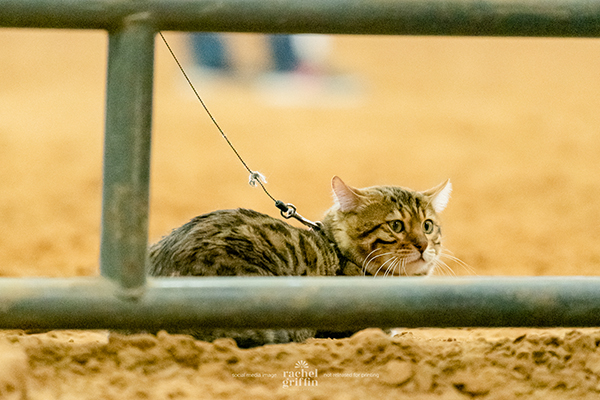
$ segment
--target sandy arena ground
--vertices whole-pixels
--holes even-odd
[[[481,275],[597,275],[600,264],[600,189],[597,166],[600,149],[600,42],[592,40],[366,37],[335,36],[329,62],[333,74],[342,77],[342,83],[307,79],[288,87],[267,84],[259,72],[268,66],[261,36],[240,35],[230,37],[241,75],[230,80],[197,79],[196,84],[210,109],[252,168],[266,174],[273,196],[296,205],[302,215],[317,221],[331,203],[329,181],[334,174],[357,187],[389,183],[424,190],[450,177],[454,185],[453,197],[443,216],[446,247]],[[477,330],[408,330],[391,339],[376,329],[363,331],[351,338],[239,350],[228,339],[209,344],[176,335],[113,337],[108,341],[105,332],[63,331],[32,335],[13,330],[0,333],[0,399],[214,399],[237,398],[276,399],[352,399],[408,395],[415,399],[554,399],[597,398],[600,394],[600,329],[565,329],[545,330],[523,329]],[[4,30],[0,30],[0,172],[0,276],[81,276],[98,274],[104,96],[107,36],[102,32]],[[151,242],[196,215],[220,208],[246,207],[277,215],[277,211],[262,192],[247,185],[247,175],[194,99],[162,45],[157,41],[150,233]],[[187,60],[185,35],[167,34],[180,58]],[[459,265],[450,263],[457,275],[472,273]],[[304,373],[297,381],[289,374]]]

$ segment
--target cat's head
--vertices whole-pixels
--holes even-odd
[[[362,273],[378,276],[408,276],[429,275],[435,269],[436,261],[440,254],[442,237],[438,215],[447,205],[452,188],[449,180],[427,191],[418,192],[403,188],[391,186],[378,186],[360,189],[353,188],[347,185],[338,177],[334,177],[332,182],[335,204],[328,212],[323,221],[325,227],[337,244],[342,254],[352,262],[362,269]]]

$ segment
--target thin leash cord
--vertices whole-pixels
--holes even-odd
[[[264,175],[257,171],[252,171],[236,149],[216,120],[197,91],[186,72],[162,33],[159,31],[160,36],[184,77],[202,106],[221,135],[247,171],[250,173],[249,184],[254,187],[258,184],[269,198],[275,202],[275,206],[281,211],[281,215],[287,219],[292,218],[296,219],[305,225],[317,230],[322,226],[305,218],[298,214],[294,205],[277,200],[269,193],[264,184],[266,181]]]
[[[260,173],[252,171],[235,148],[222,129],[212,114],[199,94],[170,46],[161,32],[159,32],[162,39],[181,72],[197,98],[215,126],[244,167],[250,174],[251,178],[251,182],[255,182],[253,186],[257,183],[261,186],[263,190],[273,201],[277,201],[267,190],[262,181],[264,177],[255,175]]]

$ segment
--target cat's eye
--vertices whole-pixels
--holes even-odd
[[[389,227],[391,228],[393,232],[398,233],[399,233],[403,232],[405,228],[404,225],[403,221],[399,220],[395,220],[388,222]]]
[[[424,233],[428,234],[432,233],[434,228],[434,224],[432,220],[428,219],[423,222],[423,227]]]

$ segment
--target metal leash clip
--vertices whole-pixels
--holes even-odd
[[[311,228],[316,231],[321,230],[321,224],[313,222],[303,217],[296,212],[296,208],[293,204],[289,203],[286,204],[279,200],[275,202],[276,207],[280,210],[281,216],[287,219],[292,218],[296,219],[306,226]]]

